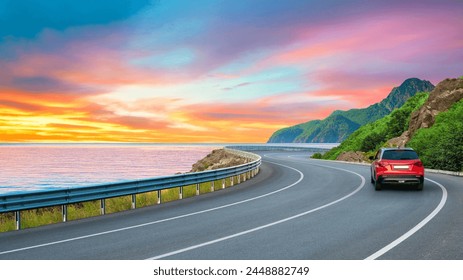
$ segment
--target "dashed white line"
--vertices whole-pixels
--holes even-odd
[[[339,170],[354,174],[361,178],[361,184],[352,192],[336,200],[305,212],[298,214],[267,224],[244,231],[240,232],[220,238],[188,247],[156,256],[147,259],[150,260],[155,260],[164,258],[182,253],[203,247],[217,243],[237,237],[261,230],[289,221],[293,220],[331,206],[344,200],[355,194],[363,188],[365,184],[365,178],[361,175],[355,172],[345,169],[326,166],[321,166],[324,167]]]
[[[269,162],[270,163],[291,169],[295,171],[300,175],[299,179],[295,182],[289,185],[274,191],[258,196],[240,201],[216,207],[195,212],[164,219],[145,223],[141,224],[107,231],[86,235],[57,241],[35,245],[11,250],[4,251],[0,252],[0,256],[1,255],[34,249],[48,246],[70,242],[113,233],[129,230],[142,227],[156,224],[188,217],[222,209],[233,206],[245,203],[259,199],[281,192],[290,188],[296,185],[303,180],[304,176],[302,172],[292,167],[277,163]]]

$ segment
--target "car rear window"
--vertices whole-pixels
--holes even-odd
[[[416,152],[411,150],[386,150],[388,151],[384,151],[382,158],[382,159],[397,160],[407,160],[418,159],[418,156]]]

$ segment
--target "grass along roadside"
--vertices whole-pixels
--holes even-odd
[[[21,229],[30,228],[50,224],[62,222],[62,206],[55,206],[53,207],[41,208],[21,211]],[[136,208],[140,208],[157,205],[159,203],[165,203],[180,199],[180,187],[160,191],[160,201],[158,201],[158,191],[136,194]],[[71,204],[67,205],[67,220],[71,221],[101,215],[100,200]],[[241,175],[219,180],[199,184],[199,194],[203,194],[233,186],[245,180],[245,173]],[[132,209],[132,200],[131,196],[122,196],[108,199],[105,199],[105,214],[109,214]],[[15,216],[13,212],[0,214],[0,232],[12,231],[16,229],[15,220]],[[196,185],[183,186],[182,199],[193,197],[198,194]]]

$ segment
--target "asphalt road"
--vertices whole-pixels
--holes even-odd
[[[253,179],[231,188],[179,201],[103,216],[12,232],[0,233],[0,259],[222,259],[356,259],[463,259],[463,178],[446,175],[427,174],[423,192],[419,192],[410,188],[388,187],[377,193],[370,182],[369,167],[328,161],[310,160],[305,153],[263,152],[263,163],[260,173]]]

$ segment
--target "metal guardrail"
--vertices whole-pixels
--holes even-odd
[[[227,148],[236,150],[247,151],[295,151],[318,152],[325,152],[331,149],[330,148],[316,147],[312,147],[292,146],[264,144],[251,144],[249,145],[232,145],[225,147]]]
[[[99,200],[101,201],[101,214],[105,214],[105,199],[122,196],[132,195],[132,208],[136,208],[136,195],[142,193],[158,191],[158,205],[161,200],[161,190],[176,188],[180,187],[179,199],[182,199],[183,187],[196,184],[196,194],[199,194],[199,183],[212,182],[222,179],[232,178],[231,184],[234,185],[233,178],[235,176],[246,174],[244,180],[254,177],[258,173],[261,162],[261,157],[255,154],[228,149],[226,151],[248,158],[250,162],[237,166],[219,169],[200,172],[180,174],[169,176],[162,176],[149,179],[138,180],[82,187],[78,187],[65,189],[58,189],[0,195],[0,213],[11,212],[15,212],[16,222],[16,229],[20,229],[20,221],[21,215],[20,211],[25,210],[56,206],[62,206],[63,222],[67,221],[67,205],[76,203]],[[240,184],[241,175],[236,182]]]

